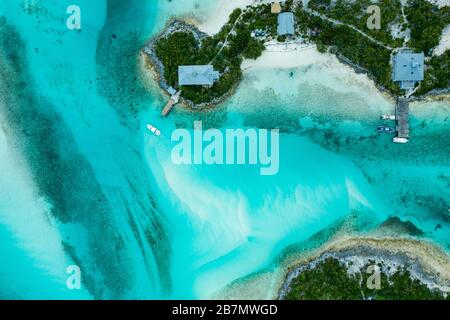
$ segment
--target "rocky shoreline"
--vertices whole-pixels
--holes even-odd
[[[342,55],[337,53],[332,52],[330,53],[335,55],[341,63],[350,67],[358,74],[362,74],[366,75],[369,79],[373,81],[377,89],[382,93],[391,99],[396,99],[395,95],[387,89],[381,85],[377,83],[375,78],[364,68],[354,63],[349,59]],[[439,101],[446,100],[450,101],[450,87],[443,89],[435,89],[431,91],[424,95],[416,96],[411,96],[410,99],[412,101],[428,101],[426,100],[435,101]]]
[[[335,242],[314,256],[309,259],[289,268],[284,281],[279,291],[278,299],[283,299],[289,292],[292,281],[300,275],[304,271],[313,269],[326,260],[330,258],[336,259],[347,268],[349,274],[364,272],[363,268],[370,264],[377,264],[381,265],[380,270],[383,274],[391,275],[400,269],[409,271],[411,279],[419,281],[431,290],[435,290],[446,296],[450,293],[450,258],[438,248],[422,241],[408,238],[403,239],[379,238],[349,238],[341,240]],[[424,252],[429,252],[429,256],[425,256]]]
[[[166,82],[164,78],[164,66],[157,56],[155,50],[155,45],[160,39],[168,37],[171,34],[175,32],[192,32],[192,33],[197,41],[200,41],[207,36],[207,35],[199,30],[193,26],[183,21],[179,20],[171,19],[161,33],[152,38],[149,42],[147,42],[143,49],[143,53],[147,56],[148,60],[147,60],[156,73],[159,86],[167,93],[170,86]]]
[[[377,83],[375,77],[374,77],[364,68],[354,63],[349,59],[341,54],[333,52],[329,52],[334,55],[335,55],[340,62],[345,65],[348,66],[353,69],[356,74],[364,74],[366,77],[374,82],[376,88],[382,93],[391,99],[396,99],[396,96],[393,94],[387,89],[381,85]]]
[[[149,65],[155,72],[157,82],[166,95],[169,95],[168,91],[170,87],[164,79],[164,66],[156,54],[154,45],[161,39],[166,37],[175,32],[191,32],[196,40],[199,44],[204,38],[208,36],[207,34],[201,31],[196,26],[181,20],[171,19],[161,33],[154,37],[147,43],[142,51],[148,59],[146,59]],[[222,103],[231,96],[232,96],[238,86],[236,85],[226,94],[207,103],[196,104],[189,100],[181,96],[180,97],[180,103],[185,107],[196,110],[205,110],[216,106]]]

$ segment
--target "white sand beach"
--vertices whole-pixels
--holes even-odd
[[[214,34],[220,31],[222,27],[228,20],[230,14],[237,8],[243,9],[250,5],[256,4],[269,3],[274,2],[271,0],[219,0],[216,8],[208,18],[207,20],[203,22],[198,26],[200,30],[209,34]],[[284,2],[285,0],[279,1]]]
[[[237,7],[242,9],[249,5],[253,4],[254,0],[219,0],[217,7],[213,11],[211,15],[205,21],[201,23],[198,27],[201,31],[205,32],[211,35],[219,32],[222,27],[228,20],[229,16]]]
[[[242,68],[245,71],[254,68],[273,68],[278,69],[295,68],[316,63],[325,62],[327,59],[327,55],[318,52],[315,45],[294,43],[283,43],[271,42],[266,45],[266,49],[261,56],[256,60],[252,60],[248,59],[243,61]]]
[[[245,60],[242,65],[245,74],[251,70],[274,69],[286,69],[297,68],[317,64],[330,66],[329,71],[336,71],[337,74],[345,74],[349,76],[349,81],[363,83],[365,87],[369,87],[376,90],[375,85],[365,74],[358,74],[350,67],[342,63],[333,55],[320,53],[314,44],[302,43],[298,41],[293,41],[285,43],[280,43],[274,40],[266,44],[266,48],[261,57],[255,60]],[[269,0],[219,0],[216,8],[206,21],[198,25],[199,29],[209,34],[214,34],[220,31],[221,27],[227,22],[230,13],[237,8],[245,8],[246,6],[258,3],[269,3],[273,1]]]
[[[341,62],[335,55],[328,53],[320,53],[317,49],[315,45],[308,44],[290,43],[286,44],[272,42],[267,45],[267,49],[263,52],[262,56],[255,60],[248,59],[244,60],[242,67],[244,74],[244,78],[249,80],[243,82],[253,81],[251,88],[265,90],[269,88],[276,93],[285,93],[289,95],[298,91],[298,86],[306,81],[310,84],[315,84],[324,86],[329,88],[336,92],[348,92],[353,90],[362,91],[367,95],[369,91],[372,97],[376,97],[378,106],[384,105],[381,100],[390,101],[390,96],[379,91],[376,86],[375,82],[368,77],[365,73],[357,73],[352,67]],[[291,69],[292,72],[299,69],[308,70],[304,68],[313,67],[314,71],[308,72],[304,74],[301,78],[294,81],[290,80],[288,74],[276,72],[279,70],[284,70]],[[267,73],[272,73],[269,79]],[[245,85],[241,87],[245,91]],[[255,80],[256,73],[258,76]]]

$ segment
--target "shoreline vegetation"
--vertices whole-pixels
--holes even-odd
[[[364,73],[373,80],[379,89],[393,96],[401,94],[399,86],[391,81],[391,57],[399,50],[407,47],[415,52],[424,51],[426,58],[425,80],[420,84],[412,98],[417,99],[424,99],[431,96],[444,95],[450,93],[450,49],[438,56],[433,54],[433,50],[439,43],[441,34],[450,21],[450,7],[439,8],[425,0],[409,0],[404,8],[399,0],[379,0],[377,4],[381,9],[382,21],[381,30],[369,30],[365,24],[370,15],[365,9],[373,3],[369,0],[351,2],[343,0],[311,0],[306,8],[296,1],[288,0],[282,3],[282,11],[291,11],[295,13],[296,26],[295,35],[290,38],[304,44],[315,44],[320,53],[328,52],[337,56],[341,62],[350,66],[358,73]],[[271,13],[271,3],[261,3],[233,10],[228,21],[217,34],[211,35],[202,32],[195,26],[179,20],[172,20],[162,32],[146,44],[144,51],[148,58],[150,65],[155,69],[160,87],[166,91],[171,87],[181,91],[180,101],[195,110],[220,104],[235,91],[242,78],[241,64],[246,59],[256,59],[261,56],[267,43],[277,41],[281,46],[287,40],[285,36],[277,36],[277,15]],[[220,74],[220,79],[211,86],[187,86],[177,87],[178,65],[211,64]],[[263,36],[255,37],[254,30],[262,31]]]
[[[344,237],[332,242],[313,256],[290,267],[279,292],[278,299],[293,300],[326,299],[347,300],[356,300],[373,299],[377,300],[438,299],[450,299],[450,278],[449,257],[439,248],[425,241],[412,238],[394,238],[373,236],[375,237]],[[368,283],[373,284],[371,277],[376,269],[380,275],[380,285],[376,288],[368,286]]]
[[[450,7],[439,8],[425,0],[407,0],[404,8],[400,0],[379,0],[377,4],[381,10],[381,30],[371,30],[367,28],[366,23],[370,16],[366,10],[373,2],[369,0],[364,0],[353,2],[339,0],[334,3],[330,0],[310,0],[308,10],[296,10],[298,24],[304,29],[315,28],[312,39],[322,51],[328,50],[332,53],[341,55],[366,71],[375,81],[377,85],[385,89],[392,94],[399,95],[400,91],[399,86],[391,81],[391,58],[393,54],[404,48],[408,48],[416,52],[425,52],[425,78],[419,86],[415,98],[422,98],[428,95],[448,93],[450,85],[450,49],[439,56],[433,56],[433,49],[439,45],[441,35],[446,26],[450,24]],[[360,30],[373,40],[356,31]],[[333,20],[341,22],[334,25]]]
[[[362,265],[356,264],[362,260],[355,256],[338,259],[340,253],[326,254],[326,255],[304,267],[291,281],[289,287],[280,299],[285,300],[446,300],[450,300],[450,295],[446,292],[436,288],[430,288],[418,278],[413,277],[408,267],[397,266],[395,262],[367,258]],[[375,272],[379,272],[379,280],[371,279]],[[380,286],[376,288],[376,281],[379,281]]]
[[[193,25],[177,20],[172,20],[163,32],[147,44],[144,50],[157,73],[160,86],[167,92],[170,87],[182,90],[180,100],[192,108],[200,108],[221,103],[227,97],[232,94],[242,78],[241,64],[246,59],[257,59],[265,49],[262,41],[252,38],[250,34],[251,30],[245,23],[240,23],[243,13],[242,9],[236,9],[230,16],[228,23],[224,26],[218,34],[210,36],[202,32]],[[219,71],[221,77],[211,87],[199,86],[185,86],[178,88],[178,66],[212,64],[215,70]],[[257,10],[261,8],[253,7]],[[261,23],[265,19],[261,18]]]
[[[448,250],[429,240],[424,232],[415,226],[412,222],[392,216],[367,233],[355,234],[353,227],[358,222],[347,218],[301,242],[288,247],[265,269],[236,280],[214,294],[212,299],[295,299],[317,299],[321,300],[334,299],[340,300],[383,299],[450,299],[450,256]],[[374,274],[374,269],[367,269],[371,266],[377,266],[381,279],[381,291],[360,287],[367,284],[368,277]]]

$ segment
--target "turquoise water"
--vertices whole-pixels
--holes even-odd
[[[379,136],[373,130],[379,115],[392,108],[392,101],[358,83],[348,84],[343,76],[333,75],[329,66],[321,65],[288,70],[250,70],[232,100],[212,112],[192,113],[176,109],[168,119],[158,116],[165,100],[153,82],[146,81],[139,68],[139,51],[150,36],[158,32],[172,15],[203,16],[214,8],[214,1],[77,1],[82,11],[82,32],[70,31],[65,28],[65,9],[72,2],[57,0],[27,1],[11,0],[0,2],[0,15],[5,17],[0,34],[1,46],[0,156],[2,163],[0,202],[0,258],[0,296],[30,298],[117,298],[121,299],[182,298],[207,298],[231,282],[269,266],[287,246],[305,240],[347,215],[358,215],[372,222],[364,228],[369,229],[392,214],[410,219],[426,232],[426,236],[448,249],[450,240],[448,211],[450,172],[448,158],[450,147],[445,135],[448,130],[449,103],[419,103],[413,107],[412,121],[414,137],[408,146],[393,146],[387,137]],[[281,128],[280,171],[276,176],[261,176],[256,166],[177,166],[172,163],[170,134],[177,126],[192,129],[193,120],[202,120],[206,128]],[[80,265],[83,280],[81,290],[68,290],[65,285],[67,265]],[[158,138],[148,133],[144,126],[149,122],[161,129],[163,136]]]

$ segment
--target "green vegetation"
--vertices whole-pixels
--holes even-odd
[[[448,50],[440,56],[433,56],[427,63],[427,69],[425,73],[425,78],[420,87],[417,93],[422,94],[428,93],[434,89],[442,89],[450,87],[450,50]]]
[[[430,56],[433,48],[439,44],[440,37],[445,27],[450,24],[450,7],[444,7],[440,9],[436,6],[424,0],[409,0],[405,12],[411,28],[411,38],[409,46]],[[444,89],[450,87],[450,50],[448,50],[440,56],[432,56],[426,63],[427,66],[425,74],[425,78],[416,94],[425,94],[435,89]]]
[[[404,39],[394,39],[391,34],[391,25],[397,24],[401,25],[404,23],[401,8],[401,4],[400,0],[380,0],[376,5],[380,7],[381,21],[381,30],[370,30],[367,26],[367,21],[371,15],[367,10],[367,8],[375,3],[370,0],[360,0],[356,1],[338,0],[332,4],[331,0],[311,0],[309,4],[310,8],[325,15],[330,18],[352,25],[381,42],[392,47],[401,47]]]
[[[345,25],[336,25],[321,18],[308,13],[300,8],[295,12],[300,29],[312,30],[310,38],[323,50],[323,46],[327,46],[331,48],[331,52],[341,55],[368,71],[369,74],[373,76],[377,83],[387,89],[394,93],[400,92],[398,86],[394,85],[391,80],[391,69],[390,60],[391,50],[379,45]]]
[[[416,94],[425,94],[435,89],[444,89],[450,86],[450,51],[440,56],[431,56],[431,49],[437,45],[443,30],[450,22],[450,10],[447,6],[441,9],[425,0],[409,0],[404,9],[407,21],[405,21],[400,0],[363,0],[357,1],[335,0],[310,0],[309,8],[329,18],[350,25],[336,24],[306,11],[300,5],[295,8],[297,34],[316,43],[320,52],[329,51],[363,69],[382,87],[396,95],[401,93],[398,85],[391,81],[391,56],[393,49],[403,47],[405,39],[392,37],[391,30],[393,26],[402,31],[411,30],[411,39],[408,44],[414,51],[423,51],[428,57],[426,61],[425,79]],[[244,58],[255,59],[259,57],[264,49],[263,41],[274,39],[285,43],[287,36],[277,37],[277,16],[271,13],[270,4],[262,4],[244,10],[236,9],[218,34],[203,37],[199,42],[193,31],[177,31],[165,37],[160,38],[155,44],[156,55],[164,65],[164,77],[168,85],[181,89],[183,97],[195,104],[210,103],[232,91],[242,78],[241,64]],[[178,87],[178,66],[189,64],[212,64],[216,70],[220,72],[220,78],[212,87],[192,86]],[[374,3],[381,8],[381,30],[369,30],[366,24],[370,14],[366,9]],[[265,35],[264,40],[253,38],[250,33],[260,29]],[[294,10],[293,0],[283,3],[283,11]],[[353,29],[352,26],[365,33],[368,37]]]
[[[411,28],[411,40],[409,46],[423,52],[427,55],[429,55],[432,49],[439,44],[439,40],[443,30],[450,22],[450,7],[444,7],[440,9],[436,6],[424,0],[409,0],[405,12]]]
[[[437,291],[432,291],[425,285],[418,280],[413,280],[407,270],[400,270],[389,276],[382,272],[380,289],[370,289],[366,286],[368,278],[372,275],[362,271],[353,275],[348,274],[346,267],[336,259],[332,258],[328,258],[313,268],[304,271],[296,278],[292,282],[290,286],[291,289],[284,299],[289,300],[361,300],[365,299],[386,300],[441,300],[445,299],[443,294]],[[364,271],[368,268],[363,268]]]
[[[178,65],[212,64],[221,75],[219,80],[211,87],[197,86],[185,86],[181,88],[183,97],[195,104],[208,103],[229,93],[239,82],[242,76],[241,65],[244,58],[255,59],[261,55],[264,49],[263,42],[251,37],[251,32],[256,29],[262,29],[270,31],[267,24],[270,20],[265,13],[269,7],[262,7],[244,12],[237,8],[231,15],[228,22],[217,35],[204,37],[199,44],[191,31],[175,32],[158,40],[155,45],[156,54],[165,67],[164,78],[169,85],[178,88]]]
[[[450,55],[449,51],[438,57],[431,57],[432,49],[437,46],[443,30],[450,22],[450,8],[446,7],[441,9],[425,0],[409,0],[404,10],[408,21],[404,21],[401,8],[400,0],[379,0],[377,4],[381,10],[381,30],[369,30],[366,25],[369,15],[366,10],[373,3],[369,0],[353,1],[338,0],[334,2],[330,0],[311,0],[308,7],[330,18],[353,26],[364,32],[386,46],[394,48],[402,47],[403,39],[394,39],[390,31],[392,25],[399,25],[403,31],[407,28],[411,28],[411,38],[407,46],[418,52],[422,51],[430,57],[425,72],[425,78],[416,94],[423,95],[435,89],[444,89],[449,87],[450,75],[449,67],[450,63]],[[400,94],[398,86],[392,83],[391,78],[390,55],[392,51],[361,36],[358,32],[347,27],[333,25],[300,10],[296,13],[299,19],[304,18],[302,30],[315,30],[318,34],[311,38],[319,44],[322,52],[325,46],[329,46],[336,53],[344,56],[365,69],[375,78],[376,82],[394,94]]]
[[[291,11],[293,6],[293,2],[295,1],[291,0],[287,0],[283,3],[282,4],[282,10],[285,11]]]

